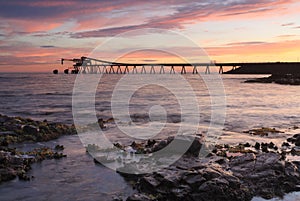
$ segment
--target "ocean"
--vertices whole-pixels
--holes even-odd
[[[40,120],[45,120],[73,124],[74,120],[74,107],[83,108],[84,104],[95,101],[94,105],[75,118],[85,115],[90,115],[91,111],[95,111],[97,118],[107,119],[114,118],[115,123],[108,123],[105,133],[112,142],[128,143],[134,140],[153,138],[164,138],[177,133],[184,134],[190,132],[206,134],[211,124],[220,129],[217,143],[229,143],[233,144],[247,141],[251,144],[257,142],[272,141],[279,146],[288,137],[300,132],[294,127],[300,127],[300,91],[298,86],[244,83],[246,79],[267,76],[263,75],[197,75],[189,74],[177,77],[173,75],[130,75],[126,76],[114,74],[101,76],[100,82],[94,87],[92,80],[98,75],[81,75],[81,81],[88,83],[89,88],[79,88],[77,75],[68,74],[32,73],[1,73],[0,78],[0,113],[11,116],[18,116]],[[95,164],[90,156],[86,154],[80,139],[76,136],[65,136],[51,142],[21,145],[20,149],[26,149],[37,146],[64,144],[68,158],[56,161],[44,161],[39,164],[34,164],[30,173],[36,178],[29,182],[12,181],[0,185],[0,200],[109,200],[115,195],[127,196],[132,191],[130,187],[122,177],[113,171]],[[285,132],[283,134],[266,137],[252,136],[243,132],[251,128],[269,127],[278,129]],[[83,90],[89,91],[95,87],[95,98]],[[84,99],[76,100],[79,93]]]

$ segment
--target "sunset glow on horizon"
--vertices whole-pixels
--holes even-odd
[[[43,72],[55,69],[61,70],[67,67],[60,64],[60,58],[77,58],[88,55],[103,42],[129,31],[150,28],[154,28],[172,31],[183,35],[193,41],[207,53],[210,59],[219,62],[275,62],[280,61],[295,62],[300,61],[300,20],[299,16],[300,2],[293,0],[251,0],[197,1],[175,0],[156,1],[118,0],[114,1],[94,0],[85,1],[73,0],[60,1],[15,0],[11,1],[0,1],[0,72],[18,72],[31,71]],[[149,61],[160,62],[170,62],[170,58],[164,54],[153,54],[148,51],[134,52],[128,60],[124,57],[122,61],[135,62]],[[110,53],[117,50],[111,50],[111,52],[106,52],[98,59],[109,60],[115,57]],[[172,44],[161,44],[170,48],[190,48],[175,42]],[[119,49],[128,49],[126,45],[120,44]],[[191,58],[198,56],[191,50]]]

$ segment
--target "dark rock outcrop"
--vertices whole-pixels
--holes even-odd
[[[49,147],[37,148],[31,151],[26,152],[22,152],[18,151],[14,148],[0,147],[0,183],[14,179],[17,177],[21,180],[30,180],[30,178],[27,174],[27,173],[31,168],[31,164],[35,162],[41,161],[47,159],[59,159],[67,156],[60,152],[57,152]]]
[[[255,196],[260,196],[267,199],[279,196],[283,196],[286,193],[297,190],[297,186],[300,182],[300,162],[295,162],[285,161],[279,153],[272,152],[266,153],[259,152],[257,153],[242,153],[237,156],[229,158],[217,156],[213,154],[205,158],[193,157],[197,154],[186,154],[179,160],[168,167],[152,173],[132,176],[120,173],[129,180],[134,180],[134,187],[138,191],[127,199],[136,201],[141,200],[175,201],[179,200],[196,201],[204,201],[208,200],[221,201],[228,200],[241,201],[250,200]]]
[[[57,138],[62,135],[66,135],[75,134],[76,132],[74,125],[71,126],[59,123],[50,123],[46,121],[35,121],[31,119],[27,119],[19,117],[10,117],[0,114],[0,146],[6,146],[12,143],[19,143],[27,141],[37,142],[42,141],[48,141]]]
[[[300,74],[272,74],[271,76],[263,78],[251,79],[244,82],[246,83],[273,83],[289,85],[300,85]]]
[[[300,62],[279,62],[275,63],[246,63],[242,64],[240,68],[237,68],[224,73],[228,74],[278,74],[282,75],[287,74],[300,74]]]
[[[17,143],[21,143],[27,141],[35,142],[42,141],[46,141],[50,140],[55,139],[62,135],[75,134],[76,132],[75,127],[62,124],[58,123],[48,123],[46,120],[42,122],[40,121],[35,121],[31,119],[27,119],[19,117],[10,117],[0,114],[0,183],[6,181],[11,180],[17,177],[21,180],[30,180],[30,176],[27,176],[27,171],[31,169],[30,164],[47,159],[58,159],[67,156],[60,152],[65,148],[61,145],[58,145],[53,149],[45,147],[32,150],[33,151],[23,152],[19,151],[14,148],[10,148],[9,144]]]

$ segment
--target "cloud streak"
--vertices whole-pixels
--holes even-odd
[[[149,20],[137,25],[124,26],[120,26],[108,28],[102,28],[89,31],[85,31],[74,33],[70,36],[76,38],[101,37],[108,37],[116,35],[129,30],[145,28],[151,28],[176,29],[183,29],[185,25],[192,24],[197,21],[208,21],[211,19],[224,20],[236,17],[237,16],[247,16],[245,17],[253,16],[257,17],[257,13],[264,14],[281,9],[283,5],[291,3],[289,0],[285,1],[281,0],[265,0],[257,1],[259,0],[249,1],[251,0],[243,1],[232,1],[226,0],[224,1],[191,1],[187,3],[180,5],[175,6],[175,9],[173,13],[158,17],[149,19]]]

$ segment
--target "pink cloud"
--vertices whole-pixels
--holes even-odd
[[[103,28],[97,29],[90,31],[82,31],[78,33],[74,33],[71,35],[75,38],[94,37],[100,37],[111,36],[130,30],[134,29],[147,28],[151,27],[154,28],[177,29],[183,29],[185,24],[190,24],[202,21],[221,20],[225,20],[236,19],[236,15],[240,17],[237,19],[248,18],[246,19],[253,18],[271,17],[274,15],[278,15],[278,12],[285,12],[286,8],[284,7],[289,5],[294,1],[290,0],[262,0],[260,1],[256,0],[250,1],[235,1],[212,2],[204,4],[201,4],[201,2],[191,2],[180,5],[175,6],[175,12],[171,14],[167,14],[163,16],[150,18],[145,22],[133,25],[112,26],[111,28]]]
[[[288,41],[284,41],[269,43],[260,43],[251,45],[247,45],[247,43],[240,43],[240,45],[231,45],[216,47],[208,47],[204,49],[209,53],[210,56],[218,56],[223,55],[221,56],[230,55],[266,55],[264,54],[273,55],[277,55],[294,51],[298,51],[298,47],[300,46],[300,40],[290,40]]]

